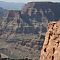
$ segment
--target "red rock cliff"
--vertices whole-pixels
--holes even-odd
[[[43,43],[43,47],[41,53],[40,60],[60,60],[60,21],[56,22],[49,23],[47,30],[47,31],[44,44]]]

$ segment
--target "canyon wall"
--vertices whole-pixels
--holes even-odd
[[[56,22],[49,23],[47,30],[46,36],[45,39],[41,53],[41,55],[40,60],[60,60],[60,21]]]
[[[34,60],[39,60],[40,58],[40,53],[44,40],[46,31],[47,25],[50,21],[58,21],[58,20],[60,17],[60,11],[59,13],[60,9],[60,3],[45,2],[30,2],[26,4],[21,10],[22,11],[10,10],[6,10],[6,11],[2,8],[0,8],[0,17],[1,15],[0,20],[0,52],[6,55],[10,58],[12,58],[17,59],[15,58],[24,59],[26,58]]]

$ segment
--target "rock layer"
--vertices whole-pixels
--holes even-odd
[[[47,30],[47,31],[44,44],[43,43],[43,47],[41,53],[40,60],[60,60],[60,21],[56,22],[49,23]]]

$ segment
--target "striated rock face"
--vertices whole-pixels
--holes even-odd
[[[41,21],[46,20],[44,21],[48,20],[48,22],[52,21],[53,20],[57,21],[58,20],[60,16],[60,12],[57,11],[60,11],[60,3],[56,3],[48,2],[30,2],[24,6],[21,11],[21,14],[26,14],[24,15],[29,16],[29,18],[34,20],[34,19],[39,22],[43,22]],[[28,20],[29,20],[29,19],[28,18]]]
[[[41,55],[40,60],[60,60],[60,21],[56,22],[49,23],[47,30],[47,31],[46,35],[45,40],[42,51],[41,50]]]
[[[34,60],[39,60],[40,58],[40,51],[42,47],[44,41],[46,29],[47,28],[47,24],[51,21],[57,21],[60,17],[60,11],[59,13],[60,9],[60,3],[43,2],[30,2],[26,4],[21,11],[11,10],[6,11],[6,13],[0,20],[0,49],[1,47],[0,51],[4,54],[8,56],[10,58],[12,58],[17,59],[15,58],[24,59],[26,58]]]

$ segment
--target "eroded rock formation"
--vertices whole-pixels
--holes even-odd
[[[45,40],[42,51],[41,50],[41,55],[40,60],[60,60],[60,21],[56,22],[49,23],[47,30],[47,31],[46,35]]]
[[[58,20],[60,17],[60,11],[59,13],[60,9],[60,3],[45,2],[30,2],[28,3],[23,7],[21,11],[12,10],[8,10],[5,12],[4,9],[1,9],[0,14],[0,16],[2,16],[2,18],[0,18],[0,49],[1,53],[5,54],[6,55],[10,58],[17,59],[15,58],[24,59],[26,58],[34,60],[39,60],[40,58],[40,51],[42,47],[43,41],[44,43],[46,28],[47,28],[47,24],[51,21],[58,21]],[[2,15],[2,11],[4,12],[6,13],[4,14]]]

